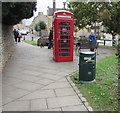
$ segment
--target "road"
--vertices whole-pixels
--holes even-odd
[[[32,40],[32,36],[33,37],[33,41],[37,41],[39,37],[40,36],[37,36],[33,34],[29,33],[28,35],[22,35],[22,37],[23,41],[25,36],[25,40]]]

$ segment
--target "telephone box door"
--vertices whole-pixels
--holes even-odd
[[[55,38],[54,42],[55,40],[54,46],[55,46],[54,50],[55,48],[55,54],[56,52],[55,56],[55,60],[59,62],[60,61],[73,61],[73,22],[70,20],[56,20],[55,27],[56,25],[55,32]]]

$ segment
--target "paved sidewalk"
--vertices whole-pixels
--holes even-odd
[[[30,45],[23,42],[20,43],[16,45],[16,50],[8,65],[5,70],[3,74],[2,82],[3,86],[3,95],[2,97],[3,111],[62,111],[88,111],[87,109],[81,101],[65,77],[67,75],[77,70],[78,70],[78,56],[74,56],[75,60],[72,62],[55,62],[53,59],[53,55],[52,50],[50,50],[46,48],[41,48]],[[113,53],[109,50],[101,49],[99,49],[99,54],[97,57],[97,61],[111,55]]]

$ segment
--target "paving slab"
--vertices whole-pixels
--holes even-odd
[[[10,102],[14,101],[15,99],[7,97],[3,97],[2,100],[2,104],[4,105],[9,103]]]
[[[22,81],[22,80],[31,82],[35,82],[39,80],[40,78],[36,76],[31,75],[33,76],[27,75],[23,74],[25,75],[18,76],[17,78]]]
[[[39,111],[45,109],[47,109],[47,106],[46,99],[35,99],[37,100],[32,100],[31,103],[31,111]]]
[[[82,103],[78,97],[79,96],[74,95],[76,96],[67,96],[61,97],[49,98],[47,99],[48,107],[49,108],[54,108],[68,106],[72,106],[82,104]]]
[[[41,69],[39,70],[40,72],[50,74],[55,75],[57,75],[55,74],[60,72],[58,68],[58,70],[54,70],[54,71],[49,69],[43,68],[45,69]]]
[[[56,113],[62,113],[62,109],[60,108],[55,108],[53,109],[45,109],[40,111],[52,111],[50,112],[54,111],[54,113],[55,113],[56,110]]]
[[[26,96],[24,95],[31,93],[29,91],[21,89],[17,89],[6,93],[5,95],[3,91],[4,96],[3,94],[3,99],[6,98],[6,97],[14,99],[17,99],[21,97]],[[5,100],[3,100],[3,101],[4,101]]]
[[[41,84],[42,85],[34,83],[26,81],[22,81],[21,83],[18,83],[14,85],[15,87],[23,89],[28,91],[32,91],[31,92],[41,88],[44,86]]]
[[[69,88],[65,88],[55,89],[55,92],[57,97],[61,96],[65,96],[76,95],[76,94],[72,88],[71,87]]]
[[[72,106],[62,107],[62,111],[86,111],[85,113],[90,113],[88,112],[87,112],[87,108],[83,105],[82,104],[80,105]],[[65,112],[63,112],[63,113],[64,113]]]
[[[61,78],[61,76],[57,76],[52,74],[44,73],[40,75],[40,77],[52,80],[57,80]]]
[[[2,110],[5,111],[30,111],[30,102],[28,101],[15,101],[13,102],[12,102],[8,104],[3,106]]]
[[[47,85],[56,81],[44,78],[41,78],[34,83],[36,83],[40,84]]]
[[[36,90],[38,91],[34,91],[34,92],[27,95],[19,99],[20,100],[29,100],[38,99],[45,98],[56,97],[55,94],[56,93],[52,90]]]
[[[4,84],[9,85],[19,83],[21,83],[22,80],[16,79],[18,78],[10,77],[3,77],[3,81],[2,79],[3,83]]]
[[[24,76],[24,74],[27,75],[37,76],[41,74],[43,72],[39,72],[34,70],[27,69],[29,70],[25,70],[21,73],[23,73]]]
[[[51,83],[51,84],[40,89],[53,89],[66,88],[71,87],[69,83],[67,82],[54,82],[56,83]]]
[[[3,84],[2,89],[2,95],[5,95],[6,93],[19,89],[15,87],[13,87],[15,86]]]
[[[67,79],[64,77],[61,78],[57,81],[62,82],[67,82]]]
[[[4,75],[3,78],[6,77],[11,77],[18,78],[16,77],[21,75],[19,71],[6,71],[6,72],[2,74]],[[3,82],[3,81],[2,80],[2,82]]]

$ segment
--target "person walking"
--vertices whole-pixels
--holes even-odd
[[[14,31],[14,36],[16,44],[17,44],[19,35],[19,33],[15,28]]]
[[[18,42],[20,42],[21,36],[20,32],[19,32],[19,28],[18,30],[18,35],[19,33],[18,37]]]
[[[94,31],[91,31],[91,33],[88,38],[90,51],[94,52],[94,51],[96,44],[96,34],[95,36]]]
[[[53,30],[51,29],[50,28],[49,39],[48,49],[52,49],[50,48],[54,45],[52,45],[53,35]]]

